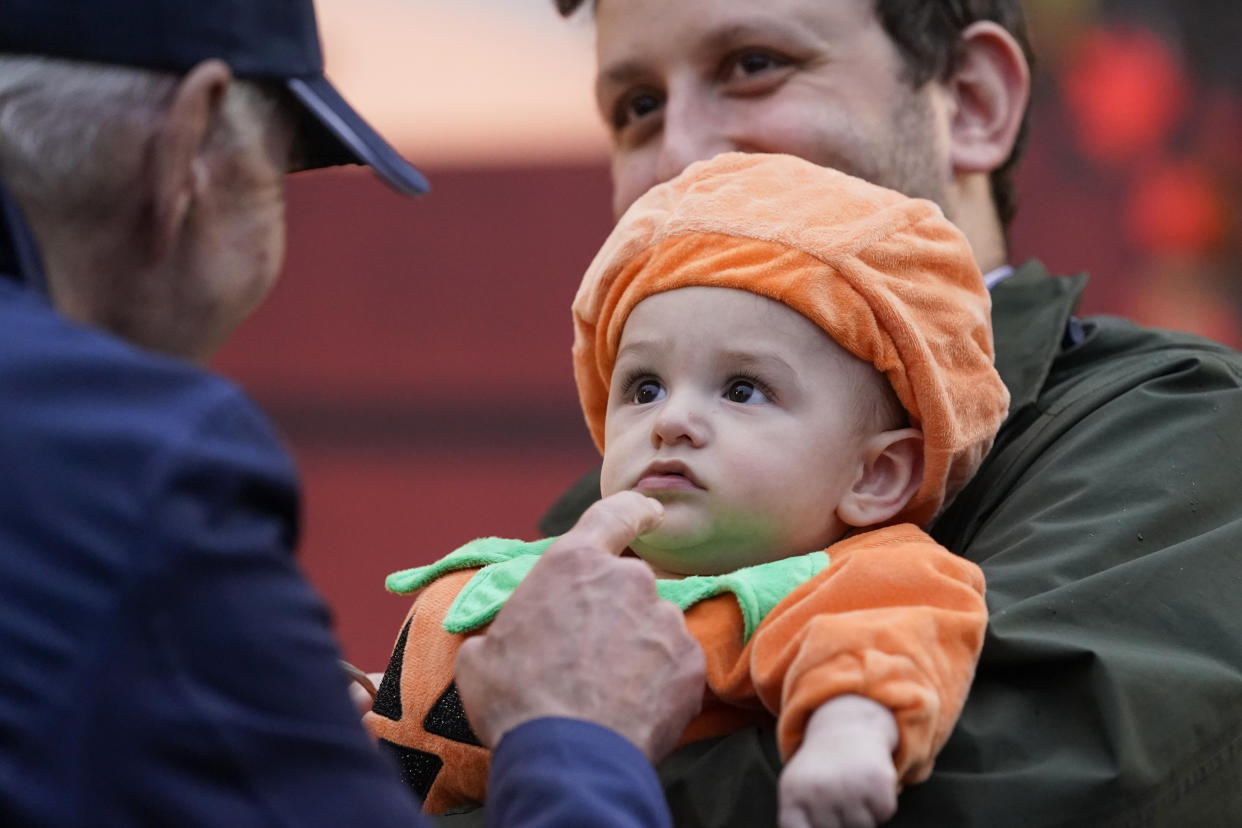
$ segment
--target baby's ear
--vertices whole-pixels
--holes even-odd
[[[837,512],[842,522],[854,527],[865,527],[883,523],[894,517],[906,506],[922,483],[924,464],[924,443],[922,431],[913,427],[879,433],[868,439],[862,449],[857,477],[838,505]]]

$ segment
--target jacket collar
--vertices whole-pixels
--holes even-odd
[[[46,278],[34,237],[16,201],[0,179],[0,278],[9,278],[40,295],[47,296]]]
[[[1010,416],[1035,401],[1048,376],[1053,362],[1062,349],[1068,327],[1087,280],[1085,273],[1070,277],[1052,277],[1040,262],[1031,259],[1017,268],[1015,273],[992,289],[992,316],[997,370],[1011,395]]]

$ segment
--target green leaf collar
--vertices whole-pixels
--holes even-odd
[[[450,633],[470,632],[490,622],[541,555],[556,538],[529,542],[500,538],[488,537],[471,541],[433,564],[392,573],[386,580],[386,589],[396,593],[412,592],[453,571],[481,567],[457,596],[446,615],[443,626]],[[797,586],[813,577],[829,565],[829,555],[822,550],[807,554],[756,565],[720,575],[699,575],[676,579],[657,579],[658,594],[685,610],[706,599],[728,592],[736,597],[744,619],[745,639],[749,639],[762,619]]]

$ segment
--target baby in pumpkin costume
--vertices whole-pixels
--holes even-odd
[[[866,809],[877,823],[891,814],[899,787],[926,778],[964,703],[987,622],[979,568],[942,548],[918,527],[928,524],[977,469],[1007,411],[1008,394],[993,366],[988,296],[966,241],[935,206],[789,156],[731,153],[697,164],[639,199],[624,215],[586,273],[573,305],[575,375],[588,427],[603,455],[602,494],[632,489],[662,502],[665,520],[629,547],[655,569],[659,594],[679,605],[706,655],[708,684],[703,709],[682,737],[687,743],[775,717],[782,758],[781,809],[802,807],[813,825],[817,809]],[[484,537],[433,564],[390,575],[387,588],[400,594],[422,590],[407,617],[366,725],[397,757],[407,780],[434,813],[484,799],[489,753],[474,738],[453,687],[454,656],[465,637],[480,634],[552,539],[526,542]],[[818,785],[821,777],[870,780],[863,784]],[[886,773],[870,773],[878,755]],[[823,790],[844,801],[823,803]]]

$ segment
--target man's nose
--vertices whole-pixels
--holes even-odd
[[[710,433],[708,420],[702,406],[691,399],[690,394],[671,395],[661,402],[652,425],[652,442],[653,446],[687,444],[693,447],[701,447],[706,441]]]
[[[660,152],[657,163],[656,173],[660,183],[672,179],[694,162],[711,158],[720,153],[734,149],[720,125],[721,114],[708,95],[689,84],[679,86],[671,84],[665,106]]]

